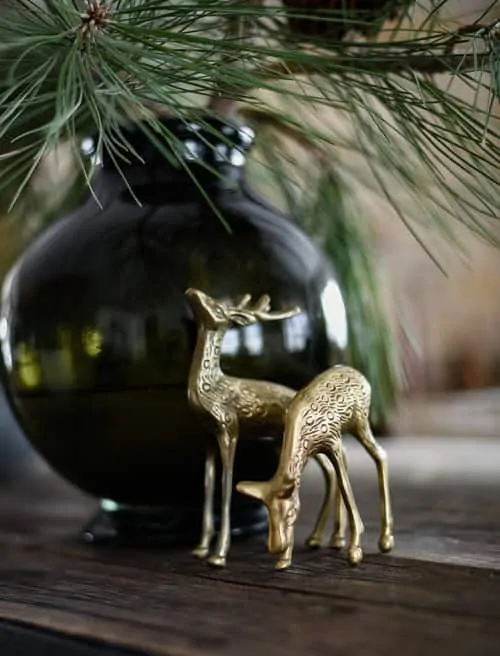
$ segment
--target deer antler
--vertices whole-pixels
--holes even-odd
[[[251,295],[247,293],[241,299],[234,308],[238,309],[242,309],[246,308],[249,303],[251,299]]]
[[[286,319],[296,314],[301,311],[301,307],[295,306],[286,311],[270,312],[270,308],[271,300],[269,295],[262,295],[253,307],[247,307],[251,297],[247,294],[237,306],[229,309],[230,317],[233,322],[239,325],[249,325],[258,321],[264,321],[281,320]]]
[[[252,298],[250,294],[245,294],[241,299],[234,307],[228,309],[241,310],[247,310],[252,312],[268,310],[270,306],[270,299],[269,295],[263,295],[256,303],[253,308],[247,308]]]
[[[274,312],[269,312],[268,308],[264,310],[259,309],[251,311],[255,318],[260,321],[264,321],[281,320],[289,318],[299,313],[302,309],[298,306],[295,306],[287,310]]]
[[[256,303],[253,308],[250,308],[250,311],[255,314],[257,312],[264,312],[269,311],[271,302],[270,296],[266,294],[260,297],[260,298]]]

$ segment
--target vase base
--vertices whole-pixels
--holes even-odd
[[[99,545],[110,544],[128,546],[184,546],[197,544],[201,533],[201,516],[199,508],[191,509],[175,507],[141,507],[118,504],[110,500],[102,499],[98,509],[82,529],[81,536],[84,542]],[[267,531],[267,513],[262,505],[235,508],[232,513],[232,526],[231,533],[233,539],[242,539],[263,534]],[[219,518],[215,516],[216,530],[219,525]]]

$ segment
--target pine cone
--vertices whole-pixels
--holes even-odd
[[[300,37],[328,37],[335,41],[340,41],[351,28],[366,36],[376,34],[379,30],[384,21],[396,19],[414,0],[282,0],[286,8],[309,15],[309,17],[299,17],[289,16],[288,20],[289,28],[294,35]],[[356,20],[368,23],[356,26],[349,22]],[[337,15],[328,12],[338,11]],[[330,20],[321,20],[321,18],[330,18]],[[348,22],[343,20],[344,15]]]

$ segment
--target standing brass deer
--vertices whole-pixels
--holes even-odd
[[[388,474],[385,452],[374,439],[369,422],[371,387],[363,375],[350,367],[337,365],[322,373],[295,395],[288,408],[279,466],[273,478],[267,482],[242,482],[237,485],[238,491],[260,500],[266,504],[269,516],[268,550],[279,557],[275,568],[284,569],[291,565],[294,537],[294,526],[300,507],[299,490],[302,473],[308,457],[323,452],[329,459],[335,470],[341,494],[347,510],[350,528],[350,538],[348,548],[348,562],[353,565],[359,563],[363,556],[360,539],[364,529],[354,497],[348,475],[342,445],[342,434],[349,431],[357,438],[376,463],[378,476],[382,523],[378,548],[383,552],[391,551],[394,543],[392,514],[389,491]],[[324,503],[313,538],[319,543],[327,518],[328,508]],[[344,529],[339,521],[337,512],[335,532],[332,541],[332,546],[342,546]]]
[[[207,559],[212,565],[224,566],[230,545],[230,506],[233,483],[233,468],[236,448],[241,430],[250,431],[256,436],[267,436],[282,439],[286,409],[296,392],[288,387],[265,381],[236,378],[224,375],[220,367],[221,348],[225,332],[231,325],[246,326],[260,321],[281,320],[291,317],[300,310],[296,307],[280,312],[270,312],[270,298],[265,294],[251,307],[251,295],[244,296],[240,303],[234,306],[216,300],[199,290],[190,288],[185,293],[193,310],[198,326],[197,342],[191,365],[188,386],[188,399],[193,408],[211,418],[220,451],[222,466],[222,482],[221,525],[215,552]],[[211,542],[214,535],[213,504],[215,477],[215,454],[213,446],[208,445],[205,469],[205,497],[201,541],[194,551],[195,555],[203,558],[208,556]],[[330,463],[318,458],[327,483],[327,497],[331,496],[333,485],[333,473]],[[323,505],[329,505],[326,498]]]

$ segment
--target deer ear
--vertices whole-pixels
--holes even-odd
[[[268,488],[267,483],[260,482],[256,482],[242,481],[244,482],[239,482],[236,486],[237,491],[241,493],[261,501],[265,502],[267,496]]]
[[[241,326],[247,326],[256,323],[257,319],[254,315],[248,312],[235,310],[229,312],[229,319],[235,324]]]

